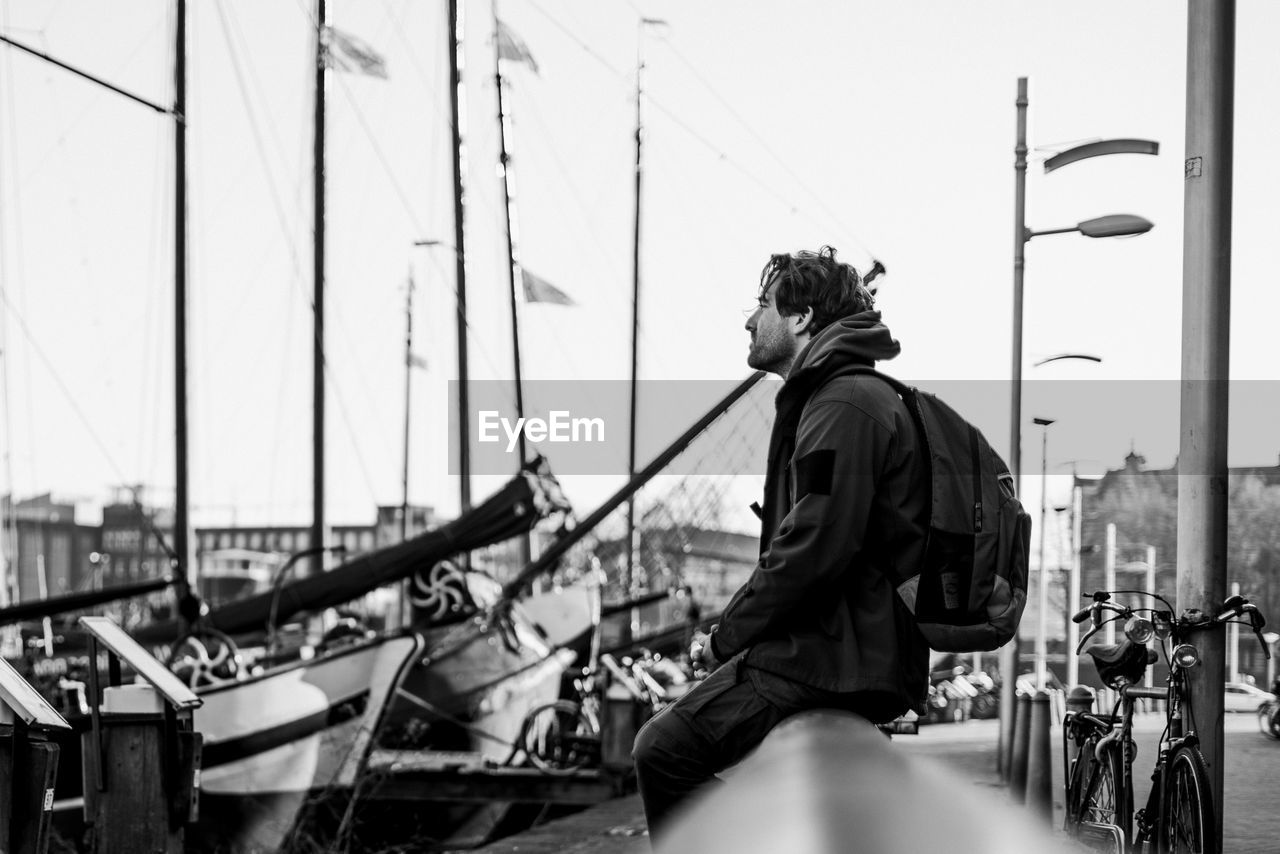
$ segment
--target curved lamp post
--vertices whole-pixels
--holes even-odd
[[[1082,221],[1075,226],[1035,231],[1024,229],[1025,237],[1024,243],[1036,236],[1064,233],[1078,232],[1087,237],[1095,238],[1106,237],[1131,236],[1145,233],[1153,228],[1153,223],[1141,217],[1130,214],[1113,214]]]
[[[1010,457],[1008,461],[1016,488],[1020,484],[1021,464],[1021,387],[1022,373],[1023,279],[1026,242],[1038,235],[1077,232],[1089,237],[1114,237],[1140,234],[1150,230],[1153,223],[1134,215],[1111,215],[1084,221],[1070,228],[1032,232],[1025,225],[1027,149],[1026,123],[1028,100],[1028,78],[1019,77],[1017,97],[1017,135],[1015,151],[1015,202],[1013,311]],[[1002,678],[998,759],[1002,777],[1008,779],[1008,760],[1012,738],[1014,706],[1014,688],[1018,641],[1016,637],[1000,650],[1000,666]],[[1128,153],[1153,155],[1158,153],[1158,143],[1149,140],[1118,139],[1084,144],[1060,153],[1046,162],[1046,172],[1094,156]]]
[[[1045,428],[1042,446],[1042,484],[1040,546],[1041,586],[1038,592],[1039,609],[1036,652],[1038,688],[1042,688],[1047,672],[1047,576],[1045,572],[1045,543],[1047,508],[1047,428],[1054,421],[1037,418],[1034,423]],[[1066,650],[1065,648],[1067,685],[1075,685],[1078,675],[1077,663],[1073,653],[1078,640],[1078,625],[1069,619],[1075,608],[1074,604],[1080,600],[1080,570],[1078,546],[1075,542],[1075,500],[1073,483],[1072,504],[1055,510],[1072,510],[1071,581],[1064,606],[1067,615]],[[1076,360],[1100,363],[1103,358],[1090,354],[1068,352],[1043,358],[1033,363],[1034,368],[1050,363],[1067,360]]]

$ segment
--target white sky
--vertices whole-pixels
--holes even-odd
[[[1186,31],[1185,3],[865,2],[506,0],[499,12],[537,58],[541,74],[511,69],[520,252],[527,267],[577,298],[579,307],[528,306],[523,327],[526,376],[544,379],[626,379],[629,368],[634,68],[640,15],[670,22],[646,38],[648,105],[643,259],[642,376],[651,379],[732,379],[746,375],[743,319],[768,253],[831,244],[862,269],[875,256],[889,267],[879,303],[904,352],[888,370],[909,381],[1006,379],[1009,373],[1016,78],[1031,77],[1028,226],[1042,230],[1109,213],[1140,213],[1157,227],[1139,239],[1087,241],[1075,235],[1038,238],[1027,247],[1025,350],[1027,379],[1172,381],[1179,377]],[[6,300],[8,479],[18,497],[42,491],[98,502],[112,483],[145,482],[161,496],[172,488],[172,127],[159,115],[9,48],[0,48],[0,280]],[[190,3],[189,42],[192,491],[195,519],[306,523],[310,511],[311,3],[307,0],[216,0]],[[458,482],[447,474],[447,381],[456,375],[449,250],[410,248],[418,238],[453,239],[443,0],[332,1],[329,20],[385,55],[390,79],[331,74],[329,106],[329,519],[359,522],[400,499],[405,277],[417,280],[416,349],[431,366],[414,377],[411,499],[454,512]],[[1276,164],[1279,3],[1245,0],[1238,5],[1232,377],[1275,380]],[[0,0],[2,32],[156,101],[172,99],[172,2]],[[511,377],[495,144],[489,3],[468,0],[469,292],[474,380]],[[1171,464],[1177,447],[1176,408],[1114,419],[1032,387],[1023,413],[1055,418],[1047,463],[1061,475],[1072,458],[1114,469],[1132,445],[1157,467]],[[1046,176],[1039,163],[1051,153],[1084,140],[1128,136],[1159,140],[1160,157],[1121,156],[1083,162]],[[1280,445],[1255,421],[1232,434],[1232,464],[1274,464]],[[1002,452],[1007,448],[1007,404],[1000,386],[969,413]],[[564,487],[583,513],[620,483],[620,477],[570,477]],[[1064,351],[1100,354],[1104,363],[1063,362],[1032,370],[1033,360]],[[1024,427],[1024,469],[1039,472],[1039,430]],[[499,479],[477,480],[480,497]]]

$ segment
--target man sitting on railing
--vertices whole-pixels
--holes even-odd
[[[896,569],[916,565],[923,554],[929,507],[928,462],[918,446],[916,427],[904,403],[884,380],[849,370],[896,356],[900,348],[873,308],[874,298],[853,266],[836,261],[834,248],[772,256],[762,273],[757,307],[745,325],[751,336],[748,365],[784,377],[768,455],[759,562],[746,583],[738,590],[709,634],[696,633],[690,654],[710,675],[698,686],[649,721],[636,737],[633,756],[651,835],[661,836],[674,809],[721,771],[753,750],[778,721],[803,710],[824,707],[851,710],[875,722],[886,722],[913,708],[922,713],[927,684],[928,648],[889,578],[911,575]]]

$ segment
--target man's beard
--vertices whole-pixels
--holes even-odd
[[[753,369],[774,373],[781,373],[795,355],[785,339],[778,338],[764,339],[758,337],[752,341],[747,360],[748,366]]]

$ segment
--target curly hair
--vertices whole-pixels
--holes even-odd
[[[806,250],[791,254],[780,253],[771,256],[761,272],[759,296],[763,297],[770,285],[774,285],[774,301],[779,313],[785,316],[796,316],[811,308],[814,314],[807,331],[814,335],[842,318],[874,308],[874,297],[853,265],[836,261],[836,250],[830,246],[824,246],[816,252]]]

